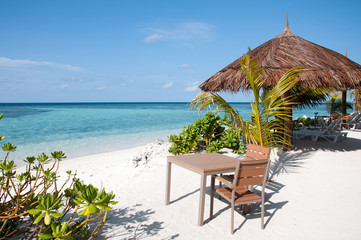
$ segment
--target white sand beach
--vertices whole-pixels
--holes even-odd
[[[166,160],[168,143],[162,145],[152,144],[142,147],[66,160],[62,162],[60,172],[70,169],[76,170],[79,178],[98,187],[105,186],[106,190],[115,192],[117,203],[110,212],[109,218],[97,239],[254,239],[360,239],[361,233],[360,223],[361,211],[361,182],[359,173],[361,168],[361,132],[350,131],[346,140],[335,144],[325,141],[295,140],[295,150],[272,158],[271,182],[267,187],[266,201],[265,230],[261,230],[260,223],[259,205],[253,205],[251,214],[245,216],[235,213],[235,235],[230,235],[230,206],[215,197],[214,218],[209,221],[209,194],[210,178],[207,179],[207,188],[205,214],[205,224],[201,227],[197,226],[199,197],[200,175],[174,165],[172,171],[171,205],[165,206]],[[134,156],[139,156],[145,152],[153,152],[148,158],[148,162],[140,161],[136,168],[133,162]]]

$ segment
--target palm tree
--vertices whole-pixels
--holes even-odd
[[[240,116],[239,112],[228,103],[217,93],[209,92],[202,92],[191,101],[191,107],[199,110],[204,109],[214,103],[216,112],[225,113],[230,118],[239,136],[242,130],[246,138],[246,142],[268,147],[291,145],[287,138],[281,137],[280,133],[290,136],[289,130],[285,124],[292,116],[288,113],[293,106],[297,104],[293,95],[289,94],[299,80],[299,75],[303,72],[299,66],[286,72],[272,89],[264,90],[261,95],[262,87],[265,81],[264,70],[258,66],[257,62],[253,60],[247,55],[243,55],[240,61],[241,68],[249,81],[254,98],[254,101],[251,102],[250,119],[244,119]]]

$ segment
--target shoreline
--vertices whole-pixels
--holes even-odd
[[[141,147],[154,142],[158,139],[168,142],[168,136],[171,134],[178,134],[181,130],[173,130],[169,133],[164,131],[157,131],[159,137],[155,137],[155,134],[151,133],[146,133],[139,137],[139,134],[133,134],[125,139],[120,139],[121,136],[104,136],[103,138],[95,137],[89,138],[81,143],[82,139],[73,141],[57,141],[53,143],[29,143],[31,144],[17,146],[17,150],[11,153],[8,160],[14,160],[19,167],[25,164],[22,160],[31,155],[32,156],[36,157],[43,152],[48,155],[54,151],[63,151],[67,157],[65,160],[69,160],[84,157],[101,154],[105,154],[134,148]],[[113,140],[113,138],[118,140],[119,141]],[[62,146],[64,147],[57,147]]]

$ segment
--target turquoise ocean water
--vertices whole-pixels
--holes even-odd
[[[5,137],[1,144],[8,142],[17,145],[17,151],[10,154],[10,159],[15,160],[19,166],[24,158],[37,155],[43,152],[62,151],[70,158],[111,151],[143,145],[159,138],[166,140],[170,134],[178,134],[184,126],[192,123],[198,118],[204,115],[190,109],[187,103],[24,103],[20,104],[0,103],[0,113],[4,113],[4,118],[0,122],[0,135]],[[327,115],[325,105],[321,105],[313,109],[294,110],[294,118],[306,115],[312,117],[316,111],[320,115]],[[250,103],[233,103],[232,105],[238,109],[242,116],[246,117],[250,107]],[[0,159],[3,159],[5,153],[1,152]]]

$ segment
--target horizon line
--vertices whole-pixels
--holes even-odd
[[[136,101],[112,102],[114,101],[106,102],[94,102],[78,101],[80,102],[74,101],[76,102],[0,102],[0,104],[89,104],[102,104],[100,103],[108,104],[127,103],[147,103],[151,104],[160,103],[189,103],[191,102],[181,101],[167,101],[169,102],[163,101]],[[231,103],[251,103],[248,101],[244,101],[242,102],[228,102]]]

